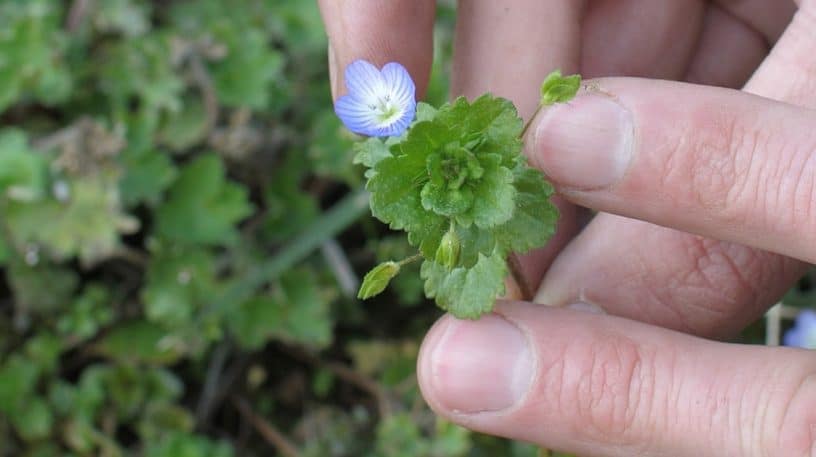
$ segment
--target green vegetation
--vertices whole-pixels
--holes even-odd
[[[200,1],[99,0],[5,0],[0,3],[0,270],[0,456],[138,456],[161,457],[305,455],[310,456],[535,456],[535,448],[471,433],[436,418],[420,399],[413,373],[420,338],[440,312],[424,301],[418,263],[405,265],[386,292],[365,304],[356,298],[358,275],[381,261],[411,256],[415,250],[369,215],[363,168],[352,163],[354,138],[343,129],[330,108],[324,32],[314,2],[294,0]],[[440,5],[437,57],[429,98],[436,106],[444,102],[453,10]],[[439,258],[447,262],[476,255],[464,250]]]

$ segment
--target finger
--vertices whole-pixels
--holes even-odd
[[[685,80],[700,84],[736,88],[741,88],[770,51],[765,37],[749,25],[733,16],[719,6],[713,4],[708,6],[694,56],[688,67]]]
[[[704,2],[697,0],[687,1],[665,0],[596,0],[589,3],[583,26],[583,41],[581,57],[581,73],[586,78],[605,76],[633,76],[666,79],[679,79],[683,77],[692,56],[703,19]]]
[[[557,305],[565,305],[578,299],[601,305],[610,313],[709,337],[729,337],[761,314],[762,310],[779,299],[785,291],[808,267],[804,264],[792,259],[737,244],[716,241],[631,219],[603,214],[593,220],[554,262],[541,284],[536,302]],[[727,12],[744,21],[752,15],[763,18],[746,22],[769,42],[773,43],[784,28],[793,12],[784,3],[773,0],[761,0],[762,6],[753,0],[720,3],[729,7]],[[759,94],[791,97],[785,101],[808,106],[816,103],[815,91],[810,93],[783,90],[787,81],[774,80],[773,76],[758,78],[763,73],[758,71],[753,80],[761,79],[766,84],[749,84],[748,88]],[[727,49],[727,43],[711,43]],[[702,82],[707,83],[706,76],[700,71]],[[730,59],[734,54],[722,54]]]
[[[766,59],[745,87],[746,91],[816,109],[816,55],[812,52],[816,45],[816,36],[813,32],[816,28],[816,2],[809,0],[802,0],[798,11]],[[779,2],[784,6],[789,2]]]
[[[708,338],[731,338],[762,315],[770,304],[775,303],[805,271],[805,265],[782,256],[736,244],[717,241],[632,219],[601,213],[567,246],[553,263],[542,282],[534,302],[555,306],[565,306],[578,301],[601,307],[608,313]]]
[[[418,378],[424,397],[436,412],[471,429],[525,441],[581,455],[604,456],[701,456],[710,455],[804,457],[816,452],[816,361],[808,351],[729,345],[712,342],[622,319],[519,303],[500,303],[496,314],[477,321],[459,321],[449,316],[443,317],[426,337],[420,352]]]
[[[788,25],[796,10],[796,5],[802,0],[714,0],[717,4],[734,17],[742,21],[764,37],[768,44],[775,43]]]
[[[399,62],[408,69],[417,87],[418,96],[423,95],[427,86],[433,54],[433,27],[435,15],[435,0],[392,0],[385,2],[378,0],[318,0],[329,39],[329,64],[333,97],[343,94],[343,69],[355,59],[365,59],[380,67],[389,62]]]
[[[473,98],[487,92],[509,99],[516,105],[522,117],[527,118],[535,111],[538,101],[538,89],[544,77],[553,70],[559,68],[569,73],[578,71],[580,44],[580,26],[585,0],[517,0],[498,2],[487,0],[459,1],[458,6],[453,65],[452,94]]]
[[[764,308],[778,300],[790,284],[803,274],[807,266],[792,259],[740,245],[715,241],[630,219],[609,215],[600,215],[575,239],[554,263],[541,284],[536,301],[560,306],[579,299],[601,305],[610,313],[696,334],[713,337],[730,336],[761,313]],[[763,5],[750,1],[722,2],[730,14],[743,20],[753,15],[763,19],[746,21],[769,42],[775,41],[793,13],[786,3],[773,0],[760,0]],[[754,77],[754,82],[760,79],[768,84],[749,84],[748,88],[759,94],[793,97],[786,101],[809,106],[816,102],[814,94],[783,90],[786,84],[758,72]],[[726,43],[711,43],[715,46],[728,47]]]
[[[816,261],[816,174],[812,152],[816,147],[816,136],[812,134],[816,119],[814,112],[734,91],[675,83],[641,80],[612,79],[600,81],[603,89],[615,96],[590,94],[549,110],[537,121],[531,158],[556,184],[563,196],[578,204],[715,238],[749,245],[808,261]]]
[[[487,92],[512,100],[523,118],[529,118],[537,107],[539,86],[546,75],[557,67],[566,72],[578,72],[580,45],[580,26],[585,0],[518,0],[499,2],[488,0],[470,0],[458,2],[451,91],[453,96],[463,95],[471,99]],[[554,197],[554,202],[561,211],[558,230],[546,247],[519,257],[519,268],[527,283],[535,290],[550,262],[579,229],[577,221],[580,210]]]

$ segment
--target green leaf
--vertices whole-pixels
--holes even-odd
[[[438,417],[436,421],[435,434],[432,443],[430,454],[442,456],[456,456],[467,455],[472,446],[471,437],[471,431]]]
[[[85,264],[91,264],[110,257],[119,246],[121,233],[132,233],[138,226],[138,221],[125,213],[121,205],[118,192],[118,176],[101,172],[96,174],[58,181],[55,185],[64,190],[54,192],[54,197],[40,202],[17,202],[8,205],[6,211],[7,223],[17,245],[33,244],[42,245],[55,260],[62,260],[77,255]]]
[[[527,168],[517,173],[514,183],[516,190],[514,217],[494,230],[495,235],[503,252],[525,253],[534,248],[541,247],[555,234],[559,213],[557,207],[549,200],[554,191],[552,185],[547,182],[538,170]]]
[[[474,202],[471,214],[474,223],[481,228],[491,228],[507,221],[513,216],[516,190],[513,185],[514,175],[508,168],[499,165],[500,157],[496,154],[489,154],[482,162],[484,169],[484,175],[474,190]]]
[[[29,361],[37,366],[44,372],[52,372],[57,366],[57,361],[59,356],[63,349],[62,341],[57,336],[47,333],[41,333],[36,336],[28,340],[25,347],[25,352]]]
[[[7,415],[10,415],[17,411],[33,391],[36,386],[36,382],[40,374],[40,368],[36,365],[31,363],[19,354],[12,354],[0,367],[0,411]]]
[[[301,183],[305,174],[301,158],[295,157],[278,166],[266,187],[264,197],[267,207],[266,212],[267,216],[263,225],[263,232],[272,242],[279,242],[286,241],[299,234],[320,215],[320,209],[315,198],[307,192],[303,191]]]
[[[397,262],[388,261],[379,264],[367,273],[364,278],[358,292],[358,298],[365,300],[377,295],[384,291],[392,279],[399,274],[400,266]]]
[[[425,281],[425,293],[430,298],[434,298],[440,307],[461,319],[475,319],[492,310],[497,296],[505,292],[504,281],[507,271],[505,260],[499,255],[486,256],[479,254],[476,264],[470,268],[458,267],[452,270],[427,259],[423,264],[421,271],[422,276]]]
[[[119,33],[127,37],[135,37],[143,35],[150,29],[150,12],[148,4],[131,0],[102,0],[93,10],[93,19],[92,24],[99,32],[106,33]]]
[[[307,270],[298,269],[288,272],[281,277],[279,284],[274,293],[253,298],[247,301],[226,316],[228,324],[234,336],[246,348],[258,348],[271,339],[301,343],[322,348],[331,342],[332,334],[332,323],[327,300],[320,296],[314,275]]]
[[[185,99],[180,110],[168,113],[162,124],[161,130],[159,131],[157,140],[174,151],[184,151],[202,141],[208,133],[208,119],[206,110],[203,101],[199,98],[194,98],[190,97]]]
[[[326,110],[313,119],[310,130],[307,136],[308,145],[307,154],[313,172],[320,176],[344,181],[353,187],[360,186],[360,179],[357,167],[355,167],[357,150],[356,145],[365,143],[354,143],[354,138],[343,125],[333,111]]]
[[[561,70],[555,70],[547,76],[541,86],[540,92],[541,96],[540,105],[547,106],[557,103],[562,103],[570,101],[576,96],[581,84],[581,75],[562,76]]]
[[[171,38],[166,34],[150,34],[130,39],[118,41],[111,45],[103,48],[99,54],[98,65],[98,79],[99,89],[104,93],[114,113],[126,113],[135,96],[142,104],[141,109],[156,115],[164,111],[177,111],[181,106],[181,99],[184,83],[171,61]]]
[[[450,134],[444,126],[426,122],[414,124],[406,140],[391,147],[393,156],[381,159],[375,166],[375,173],[369,181],[367,187],[372,194],[371,207],[373,215],[384,222],[388,223],[392,229],[401,229],[412,232],[424,233],[427,229],[445,221],[445,218],[424,208],[421,202],[421,185],[427,181],[426,161],[428,156],[435,150],[446,144]]]
[[[388,145],[382,139],[375,137],[371,137],[363,141],[355,143],[353,147],[355,152],[355,155],[353,161],[354,164],[362,164],[368,168],[372,168],[378,164],[381,160],[391,156]]]
[[[418,102],[416,110],[416,121],[429,121],[433,119],[436,115],[438,111],[436,108],[429,104],[424,102]]]
[[[392,415],[386,418],[379,423],[376,434],[376,442],[377,456],[388,457],[408,457],[429,455],[428,452],[430,444],[422,435],[421,431],[413,418],[408,413],[401,413]]]
[[[184,248],[179,246],[160,246],[155,248],[147,272],[146,283],[142,293],[147,319],[170,328],[181,326],[190,320],[198,308],[204,305],[216,291],[215,262],[211,254],[203,249]]]
[[[8,280],[11,286],[18,309],[26,311],[44,314],[49,314],[60,309],[64,309],[71,303],[73,294],[80,279],[75,271],[42,263],[34,267],[18,262],[13,262],[6,272]]]
[[[459,225],[468,226],[473,223],[485,228],[505,223],[513,215],[515,194],[513,169],[524,163],[519,138],[522,124],[513,105],[507,100],[485,95],[471,103],[462,98],[441,107],[430,120],[416,122],[405,137],[390,147],[391,155],[376,162],[367,187],[372,192],[371,205],[374,216],[387,223],[393,229],[401,229],[408,232],[411,244],[419,247],[425,258],[432,258],[449,223],[448,218],[452,216]]]
[[[12,423],[17,431],[25,440],[30,441],[40,440],[46,438],[50,435],[54,420],[53,415],[46,401],[38,397],[33,397],[27,401],[25,407],[20,409],[10,416]]]
[[[95,335],[99,328],[111,322],[114,316],[111,302],[110,291],[104,286],[100,284],[90,284],[82,292],[67,312],[61,314],[57,322],[57,331],[73,340],[84,340]]]
[[[0,237],[0,267],[6,265],[10,258],[12,254],[11,247],[7,243],[1,235]]]
[[[181,432],[176,432],[165,438],[156,442],[149,442],[144,452],[144,457],[231,457],[234,455],[232,449],[227,442],[213,441],[205,437]]]
[[[224,167],[218,156],[210,154],[198,158],[185,167],[169,191],[168,199],[156,210],[157,224],[156,233],[165,240],[186,243],[198,243],[210,245],[228,244],[235,241],[238,235],[234,225],[253,211],[245,188],[226,179]]]
[[[159,202],[163,193],[176,178],[178,171],[167,155],[159,151],[152,150],[142,152],[126,151],[122,158],[125,172],[119,183],[123,203],[127,206],[132,206],[144,202],[154,206]]]
[[[0,199],[9,199],[19,201],[32,201],[43,197],[46,191],[47,175],[47,164],[42,154],[35,151],[29,147],[26,135],[22,131],[14,129],[0,130]]]
[[[227,57],[216,64],[212,65],[213,80],[220,101],[229,106],[244,106],[256,109],[263,109],[269,103],[269,93],[270,85],[280,73],[283,66],[283,57],[267,43],[267,38],[257,28],[247,30],[225,30],[220,36],[227,48]]]
[[[65,50],[69,41],[62,29],[63,12],[61,3],[44,0],[32,0],[27,2],[13,1],[0,2],[0,54],[3,58],[0,67],[0,113],[4,112],[7,107],[23,98],[32,97],[44,103],[51,104],[63,101],[69,95],[72,84],[71,75],[67,72],[62,54]]]
[[[138,361],[157,364],[170,364],[176,361],[181,354],[171,348],[161,344],[162,340],[167,334],[163,327],[157,324],[143,320],[136,320],[120,324],[103,337],[95,346],[97,352],[112,359],[124,361]]]
[[[167,435],[179,432],[191,432],[194,426],[194,419],[188,410],[178,405],[160,401],[154,401],[148,404],[140,422],[138,427],[140,437],[147,442],[154,442],[159,441]]]

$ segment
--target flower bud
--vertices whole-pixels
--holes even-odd
[[[375,267],[366,274],[364,278],[361,286],[358,292],[358,298],[365,300],[381,293],[387,287],[390,282],[400,271],[400,265],[393,261],[388,261],[380,264]]]
[[[458,263],[461,246],[458,235],[452,226],[449,231],[445,233],[435,254],[435,262],[448,268],[451,269]]]

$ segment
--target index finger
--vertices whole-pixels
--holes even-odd
[[[389,62],[398,62],[407,68],[417,87],[418,95],[423,94],[427,86],[433,55],[433,29],[435,14],[435,0],[318,0],[319,5],[329,40],[329,65],[333,98],[343,93],[343,69],[354,60],[364,59],[380,67]]]

